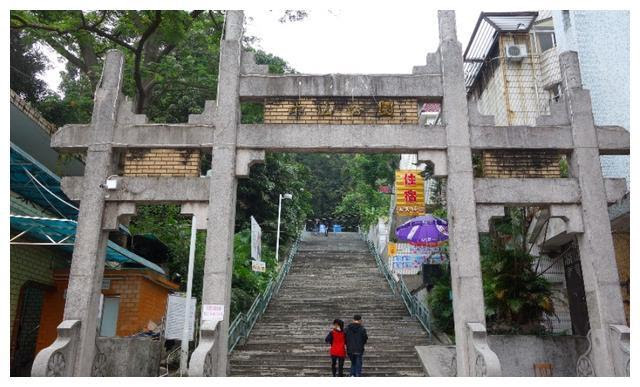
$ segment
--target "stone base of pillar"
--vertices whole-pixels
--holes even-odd
[[[188,376],[194,377],[227,376],[225,375],[220,375],[215,366],[217,363],[217,355],[215,349],[215,345],[219,335],[219,321],[203,321],[200,331],[200,338],[199,345],[192,354],[189,363]]]
[[[57,328],[57,337],[53,344],[38,353],[33,363],[32,367],[31,376],[38,377],[61,377],[80,376],[78,375],[73,375],[74,366],[73,362],[76,357],[76,352],[79,339],[81,320],[64,320]]]

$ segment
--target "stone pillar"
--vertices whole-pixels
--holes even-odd
[[[93,113],[90,128],[90,143],[88,147],[75,241],[70,271],[63,321],[60,325],[58,331],[65,325],[73,325],[69,321],[77,321],[72,339],[58,337],[52,345],[38,353],[31,373],[44,376],[51,373],[40,368],[57,364],[59,369],[64,369],[60,376],[91,376],[94,355],[100,292],[103,275],[108,236],[108,231],[103,230],[103,216],[105,205],[105,190],[103,186],[107,178],[113,172],[111,143],[116,123],[117,110],[122,99],[120,92],[122,81],[124,55],[120,52],[112,50],[107,53],[99,86],[95,93]],[[58,347],[61,340],[68,341],[75,350],[68,353],[52,351],[48,349]]]
[[[444,93],[442,104],[444,122],[446,126],[447,152],[447,203],[449,227],[450,260],[456,342],[457,376],[500,376],[500,368],[497,356],[486,346],[486,332],[482,335],[485,325],[485,315],[480,260],[479,243],[473,182],[473,174],[467,101],[463,73],[463,62],[461,44],[457,41],[454,11],[438,11],[440,43],[439,49]]]
[[[582,88],[582,84],[577,52],[570,51],[560,54],[560,64],[574,144],[574,149],[571,158],[571,170],[573,177],[578,179],[581,192],[581,209],[583,232],[577,235],[587,305],[589,315],[591,348],[578,370],[587,374],[591,371],[595,376],[623,376],[628,370],[628,346],[626,355],[620,353],[624,348],[617,334],[619,326],[626,327],[626,323],[608,213],[607,201],[600,161],[597,135],[593,120],[592,107],[589,91]]]
[[[203,306],[209,304],[224,305],[224,319],[219,322],[203,322],[201,330],[202,336],[211,337],[213,340],[204,340],[194,352],[190,361],[189,376],[226,376],[228,359],[228,335],[230,312],[231,282],[233,263],[233,241],[234,235],[237,179],[236,174],[236,141],[237,127],[240,121],[239,80],[241,61],[241,47],[243,16],[243,11],[226,11],[225,32],[221,45],[217,103],[217,111],[215,119],[214,145],[212,151],[212,167],[208,213],[208,219],[202,301]]]

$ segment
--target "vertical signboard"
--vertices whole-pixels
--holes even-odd
[[[257,261],[261,261],[261,228],[253,216],[250,217],[251,225],[251,258]]]
[[[395,178],[396,194],[396,214],[399,216],[417,216],[425,214],[424,180],[417,170],[396,170]]]
[[[168,296],[165,335],[165,339],[177,340],[181,339],[184,327],[185,309],[185,304],[186,296],[179,294],[171,294]],[[190,340],[194,340],[194,330],[196,306],[196,298],[192,297],[190,301],[189,316],[189,329],[188,336]]]

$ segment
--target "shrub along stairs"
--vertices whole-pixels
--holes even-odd
[[[335,317],[345,321],[345,326],[350,323],[354,314],[361,314],[369,337],[364,356],[363,376],[424,376],[423,369],[414,346],[432,344],[429,336],[415,317],[411,317],[400,297],[394,295],[366,245],[357,233],[330,233],[328,237],[306,234],[293,261],[292,266],[279,291],[271,301],[262,317],[257,321],[246,342],[236,346],[230,357],[230,376],[331,376],[329,349],[324,340]],[[349,374],[350,363],[348,358],[345,362],[345,376]]]

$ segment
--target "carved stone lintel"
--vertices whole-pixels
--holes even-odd
[[[214,345],[218,338],[219,332],[218,328],[220,321],[203,321],[201,326],[200,335],[200,340],[197,348],[196,348],[191,356],[188,373],[189,377],[216,376],[216,371],[215,366],[217,362],[216,354]]]
[[[473,349],[470,353],[471,359],[469,359],[470,366],[475,368],[469,374],[476,376],[488,376],[493,377],[502,375],[500,362],[496,354],[489,348],[486,329],[483,323],[467,323],[469,337],[469,341]]]
[[[240,178],[244,178],[249,177],[250,169],[254,164],[259,163],[264,163],[266,155],[265,150],[247,149],[238,149],[236,156],[236,176]]]
[[[417,158],[419,162],[428,161],[432,162],[434,166],[433,171],[433,177],[447,177],[447,154],[445,150],[419,150],[418,153]]]
[[[616,376],[630,376],[630,330],[628,326],[622,325],[616,325],[612,324],[610,327],[610,332],[612,340],[613,348],[612,347],[613,352],[614,366]]]
[[[126,217],[130,217],[136,215],[136,207],[135,203],[131,202],[105,202],[105,208],[103,218],[102,226],[103,230],[108,231],[117,231],[119,223],[123,223],[126,221],[120,222],[122,216]]]
[[[550,205],[549,209],[551,218],[558,218],[562,219],[565,223],[566,229],[566,233],[569,234],[581,233],[585,231],[584,230],[582,219],[582,213],[581,206],[577,204],[570,204],[566,205]]]
[[[190,202],[182,204],[181,209],[181,214],[190,215],[196,215],[196,230],[207,230],[208,215],[207,217],[208,209],[208,202]]]
[[[39,352],[36,356],[32,366],[31,376],[38,377],[66,377],[73,376],[73,362],[79,338],[80,320],[64,320],[57,328],[57,337],[53,344]]]
[[[488,233],[490,230],[491,223],[493,219],[505,217],[505,211],[503,205],[476,205],[476,213],[478,232],[481,233]]]

